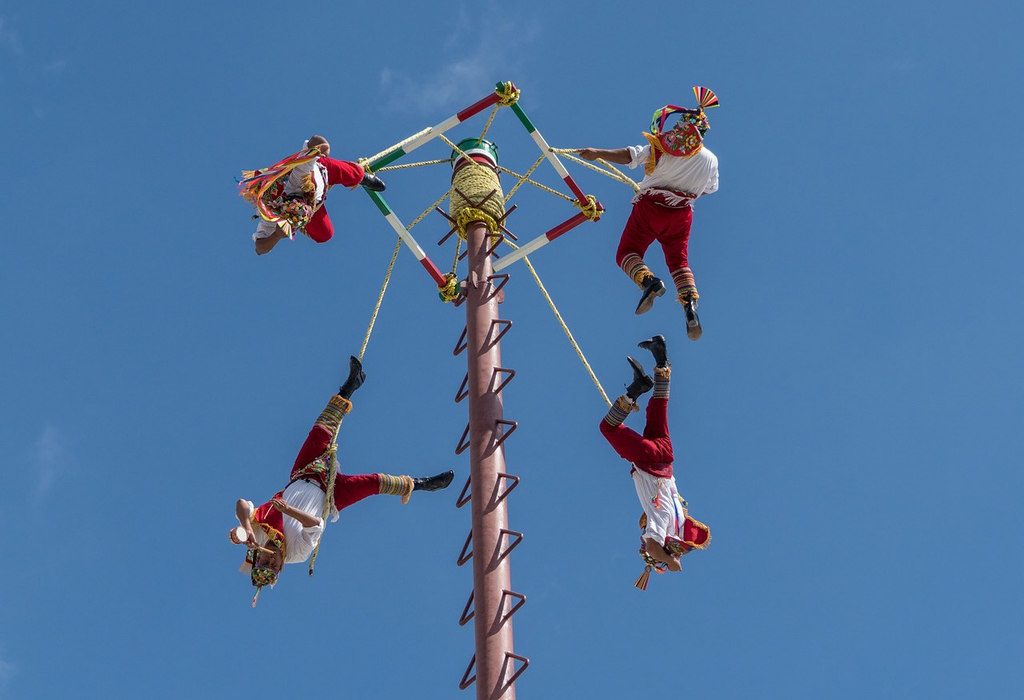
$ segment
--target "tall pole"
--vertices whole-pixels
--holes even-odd
[[[511,589],[510,552],[521,542],[522,534],[508,528],[508,496],[520,479],[507,473],[503,444],[517,424],[504,418],[501,392],[515,372],[502,366],[500,342],[512,323],[499,317],[498,305],[503,297],[502,284],[494,274],[490,258],[505,214],[502,193],[496,170],[497,146],[478,139],[468,139],[459,144],[453,168],[452,220],[466,239],[468,267],[464,286],[466,321],[464,336],[457,345],[456,353],[466,350],[468,371],[456,399],[468,398],[468,424],[456,452],[468,449],[470,454],[470,478],[457,505],[472,504],[472,530],[458,562],[473,560],[473,591],[459,624],[474,620],[475,654],[459,686],[464,689],[475,681],[477,700],[515,700],[515,682],[530,661],[514,653],[512,616],[525,602],[525,597]]]
[[[498,318],[497,295],[489,293],[493,285],[482,282],[492,275],[488,251],[491,232],[484,223],[472,223],[467,228],[469,282],[466,292],[467,339],[470,443],[473,564],[477,690],[477,700],[513,700],[515,696],[514,684],[502,691],[507,674],[505,651],[513,652],[513,633],[511,620],[502,621],[504,597],[503,591],[511,590],[510,559],[503,554],[508,526],[507,499],[495,500],[501,491],[501,475],[506,473],[503,448],[494,444],[501,438],[499,420],[503,419],[502,397],[494,391],[495,369],[501,367],[500,341],[493,341],[500,328],[495,322]]]

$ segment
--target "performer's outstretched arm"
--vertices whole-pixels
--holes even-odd
[[[585,160],[592,160],[603,159],[610,162],[624,165],[628,165],[632,162],[632,157],[628,148],[610,149],[585,148],[580,150],[578,155]]]
[[[253,510],[251,505],[246,499],[239,499],[236,503],[236,517],[246,533],[248,540],[254,543],[255,539],[251,517]],[[233,535],[231,540],[236,541]]]

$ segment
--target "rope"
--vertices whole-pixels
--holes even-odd
[[[492,124],[494,119],[499,109],[503,106],[500,102],[494,106],[482,131],[479,137],[479,139],[483,140]]]
[[[358,359],[362,361],[376,322],[397,258],[401,245],[401,238],[396,236],[396,243],[381,287],[359,352]]]
[[[372,156],[367,158],[362,158],[358,159],[359,164],[366,166],[404,146],[430,131],[432,127],[428,127],[391,146]]]
[[[461,167],[454,175],[449,206],[449,214],[455,221],[460,238],[465,238],[467,225],[474,221],[483,221],[493,233],[500,229],[497,222],[505,215],[504,198],[500,182],[495,171],[471,159],[458,146],[442,135],[443,140],[468,161],[468,165]],[[487,197],[492,190],[494,195]]]
[[[461,246],[462,240],[461,236],[457,236],[456,248],[453,260],[451,276],[455,276],[457,272],[457,267],[461,250]]]
[[[407,228],[407,231],[409,231],[424,219],[429,213],[433,211],[435,207],[439,206],[444,200],[450,196],[450,192],[445,192],[410,223]]]
[[[442,133],[438,134],[438,138],[459,154],[461,158],[467,160],[471,167],[478,167],[482,168],[485,167],[473,159],[461,149],[458,145],[453,142]]]
[[[524,256],[523,260],[569,341],[607,406],[612,405],[604,389],[589,363],[581,348],[555,304],[528,256]],[[514,249],[519,249],[517,245],[509,241],[508,244]]]
[[[596,166],[591,162],[573,155],[583,149],[550,148],[550,150],[554,153],[566,156],[570,160],[602,174],[606,176],[629,186],[635,191],[639,191],[639,186],[638,184],[607,161],[603,159],[596,160],[604,166],[604,168]]]
[[[327,451],[330,453],[328,478],[327,490],[325,492],[321,515],[321,518],[324,524],[324,529],[312,553],[308,569],[308,576],[313,575],[323,537],[326,533],[326,527],[327,519],[330,514],[331,500],[331,494],[333,494],[336,481],[338,463],[336,455],[337,447],[337,437],[340,430],[340,423],[338,429],[335,431]]]
[[[357,357],[361,362],[364,357],[389,284],[402,242],[400,237],[396,237],[396,242],[380,289]],[[331,500],[334,490],[338,465],[336,454],[338,434],[340,431],[340,427],[335,431],[328,448],[330,459],[327,490],[325,491],[321,517],[326,525],[327,518],[330,513]],[[326,528],[312,553],[308,570],[308,575],[313,576],[316,561]],[[445,193],[440,199],[412,223],[408,228],[410,229],[422,220],[431,209],[449,195]]]
[[[505,197],[505,202],[507,203],[515,193],[532,173],[534,172],[545,159],[545,155],[541,154],[534,163],[518,181]]]
[[[575,202],[575,199],[556,190],[517,173],[498,164],[497,167],[500,171],[521,179],[528,183],[533,185],[549,193],[559,197],[571,203]]]
[[[420,167],[452,162],[449,158],[443,158],[409,163],[389,165],[380,168],[375,172],[382,172]]]

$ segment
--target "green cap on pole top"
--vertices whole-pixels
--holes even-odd
[[[463,167],[468,164],[466,158],[462,157],[460,151],[474,161],[495,170],[498,160],[497,154],[498,150],[496,145],[488,140],[477,138],[462,139],[457,145],[459,150],[453,150],[451,156],[453,167],[453,174]]]

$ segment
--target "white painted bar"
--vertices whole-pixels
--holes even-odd
[[[423,250],[394,213],[389,213],[384,217],[419,261],[427,256]]]
[[[424,145],[446,131],[456,126],[461,123],[457,115],[454,115],[438,124],[430,128],[427,132],[404,147],[404,150],[407,154],[416,149]]]
[[[497,261],[493,265],[493,270],[497,272],[524,257],[531,254],[551,241],[545,235],[541,235],[515,251]]]

